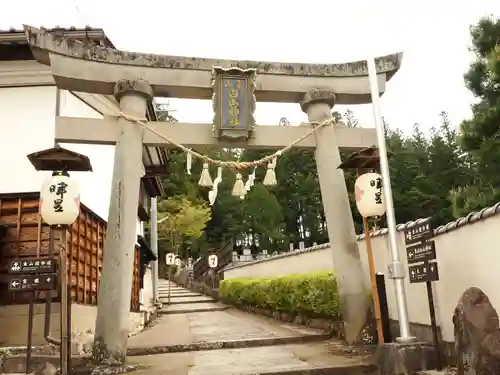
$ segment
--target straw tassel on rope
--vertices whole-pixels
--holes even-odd
[[[210,205],[214,204],[218,194],[218,186],[222,180],[222,167],[218,167],[217,172],[217,176],[213,182],[213,185],[212,190],[209,191],[209,195],[208,196]]]
[[[250,191],[251,187],[255,186],[254,185],[256,169],[255,167],[250,175],[249,175],[247,180],[245,184],[245,188],[247,192]]]
[[[236,176],[236,180],[232,190],[232,196],[239,197],[243,197],[246,195],[246,191],[245,186],[242,179],[242,175],[239,173],[237,173]]]
[[[267,168],[267,170],[263,181],[263,185],[268,186],[273,186],[277,185],[277,181],[275,172],[275,168],[277,163],[277,157],[275,157],[268,163]]]
[[[188,175],[191,175],[192,161],[192,156],[191,152],[187,152],[186,155],[186,170]]]
[[[209,170],[209,165],[208,163],[204,163],[203,166],[203,170],[202,170],[200,178],[198,184],[203,187],[211,187],[213,186],[213,182],[210,175]]]

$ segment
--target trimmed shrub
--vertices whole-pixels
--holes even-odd
[[[339,299],[336,280],[332,272],[322,271],[312,273],[271,278],[254,278],[250,279],[242,278],[223,280],[220,287],[220,296],[222,300],[230,304],[244,306],[249,306],[294,314],[301,314],[312,317],[339,317]]]

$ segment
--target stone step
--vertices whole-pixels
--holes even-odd
[[[187,290],[178,290],[170,289],[171,294],[172,293],[183,294],[193,293],[193,291]],[[169,291],[169,289],[167,288],[158,288],[159,291]]]
[[[148,367],[149,374],[161,374],[165,373],[180,374],[186,374],[188,369],[188,374],[205,375],[248,375],[252,374],[269,375],[375,375],[377,371],[376,366],[369,361],[359,357],[355,358],[330,354],[324,343],[317,343],[280,345],[272,346],[247,347],[235,349],[218,347],[219,350],[210,350],[193,351],[190,356],[180,353],[172,353],[153,356],[132,357],[130,362],[136,362]]]
[[[167,304],[169,305],[184,304],[188,304],[207,303],[215,303],[218,301],[211,299],[201,300],[197,300],[179,301],[175,300],[175,301],[171,299],[170,303]],[[161,302],[166,304],[168,300],[169,299],[161,299],[160,303]]]
[[[179,314],[196,313],[207,312],[224,311],[230,308],[229,306],[214,306],[212,307],[194,308],[188,309],[190,308],[183,308],[175,309],[169,308],[165,309],[163,308],[158,312],[161,314]],[[181,306],[183,305],[179,305],[177,306]]]
[[[200,297],[200,298],[205,296],[204,295],[196,294],[192,293],[194,294],[182,295],[178,295],[170,294],[171,299],[175,299],[180,300],[189,298]],[[168,293],[161,293],[161,292],[157,294],[159,298],[168,298]]]
[[[179,296],[172,296],[171,294],[170,299],[173,300],[181,302],[184,301],[186,302],[194,300],[204,300],[208,302],[214,301],[212,300],[214,299],[208,296],[201,295]],[[168,299],[168,294],[164,295],[159,295],[159,299]]]
[[[172,291],[170,294],[171,296],[175,296],[179,298],[186,297],[198,296],[202,296],[203,294],[198,293],[194,292],[186,293],[172,293]],[[163,294],[167,295],[169,294],[168,291],[159,291],[159,294]]]
[[[322,342],[329,339],[332,336],[329,334],[319,334],[315,335],[300,335],[284,337],[255,338],[232,340],[210,341],[203,341],[186,344],[164,345],[152,346],[130,347],[127,350],[127,356],[137,356],[161,354],[211,350],[226,349],[234,349],[260,347],[281,345],[304,344],[315,342]]]

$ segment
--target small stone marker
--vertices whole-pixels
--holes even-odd
[[[475,286],[467,289],[459,300],[453,316],[454,331],[455,339],[455,348],[457,356],[458,375],[496,375],[500,374],[500,331],[498,314],[492,305],[489,299],[483,291]]]

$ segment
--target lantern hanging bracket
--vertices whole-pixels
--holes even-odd
[[[42,171],[75,172],[92,172],[92,166],[90,160],[87,156],[61,147],[58,145],[55,147],[43,150],[27,155],[28,158],[37,171]]]

